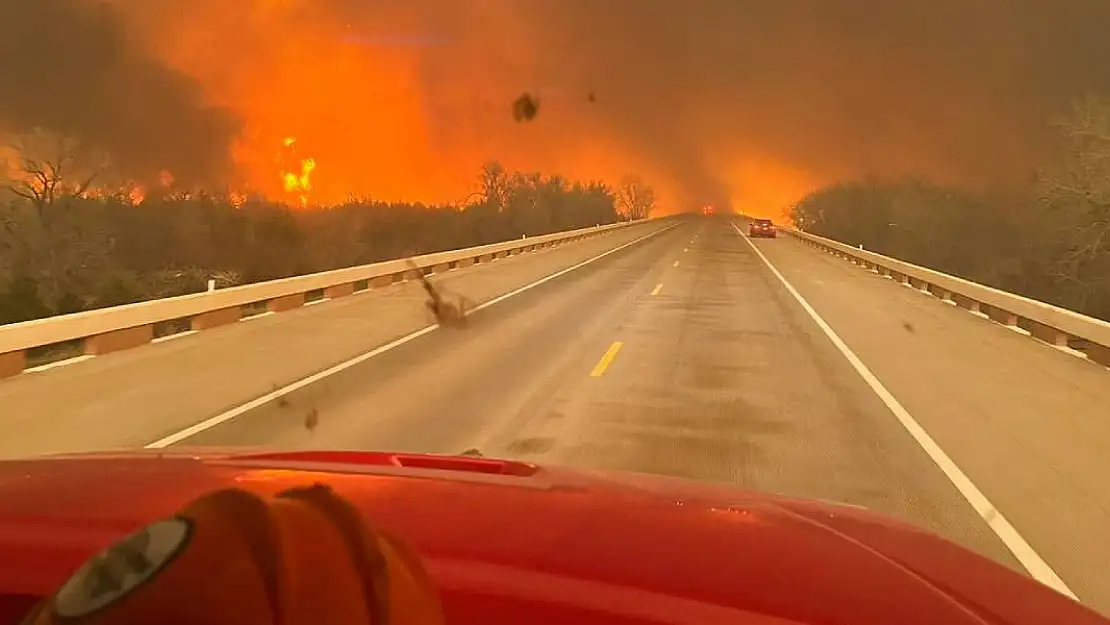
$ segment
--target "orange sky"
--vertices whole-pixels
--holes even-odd
[[[1047,154],[1049,114],[1067,109],[1070,98],[1110,90],[1110,40],[1100,25],[1110,22],[1110,1],[1070,0],[1065,12],[1057,0],[933,0],[914,4],[868,0],[394,0],[110,0],[120,13],[108,16],[89,0],[39,0],[0,4],[0,21],[41,24],[0,37],[0,56],[25,58],[0,70],[0,125],[12,129],[46,127],[104,148],[136,179],[153,180],[165,168],[184,184],[237,176],[233,184],[292,199],[282,173],[300,174],[299,159],[313,158],[310,199],[324,203],[355,196],[440,202],[459,201],[473,191],[481,163],[496,158],[507,167],[611,181],[635,172],[657,188],[664,211],[696,209],[706,202],[771,216],[808,191],[834,181],[862,176],[911,177],[983,187],[1022,183]],[[514,123],[509,104],[524,91],[539,95],[540,113],[532,123]],[[81,97],[57,98],[60,87]],[[295,137],[295,153],[282,143]]]
[[[298,155],[315,159],[311,196],[315,202],[339,201],[351,194],[380,198],[448,202],[460,200],[474,190],[477,173],[484,162],[496,158],[509,168],[557,172],[575,179],[617,180],[624,174],[635,171],[660,190],[663,210],[684,210],[695,200],[667,171],[605,128],[606,116],[597,112],[612,97],[604,84],[582,88],[551,71],[552,80],[543,81],[544,43],[531,44],[527,22],[495,0],[470,2],[463,15],[439,15],[415,5],[407,9],[378,5],[345,17],[341,11],[317,11],[323,3],[311,0],[197,0],[167,21],[165,7],[135,5],[132,15],[163,60],[199,81],[207,97],[240,113],[245,123],[244,140],[234,151],[250,185],[276,197],[283,193],[283,180],[274,170],[283,138],[295,136]],[[729,154],[709,167],[733,185],[731,201],[777,207],[797,198],[818,181],[765,155]],[[533,123],[514,122],[509,103],[524,90],[539,94],[540,114]],[[473,28],[441,28],[454,17],[466,20]],[[405,38],[442,39],[417,45]]]

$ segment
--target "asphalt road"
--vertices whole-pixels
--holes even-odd
[[[476,447],[488,455],[595,468],[662,473],[861,505],[920,524],[1016,569],[1023,568],[997,529],[1003,515],[1034,552],[1088,605],[1110,614],[1110,581],[1103,572],[1110,553],[1110,482],[1104,481],[1105,452],[1110,446],[1110,372],[785,238],[748,241],[725,219],[695,219],[667,228],[624,233],[461,271],[441,279],[480,302],[534,285],[475,314],[470,329],[428,331],[276,399],[239,410],[243,402],[424,327],[415,284],[238,325],[220,339],[218,330],[0,384],[0,406],[25,405],[17,422],[35,430],[21,441],[0,436],[0,453],[30,448],[37,452],[151,444],[260,445],[277,448],[366,448],[453,453]],[[798,300],[791,288],[819,315],[875,378],[997,508],[975,509]],[[67,382],[89,405],[56,392]],[[590,263],[538,284],[538,280],[592,258]],[[177,383],[166,383],[165,367],[175,367]],[[229,374],[235,364],[247,373],[241,380]],[[128,388],[106,396],[102,388]]]
[[[190,445],[262,445],[278,448],[371,448],[452,454],[474,447],[489,455],[596,468],[650,472],[731,483],[793,495],[864,505],[923,525],[1020,571],[1013,556],[751,248],[726,220],[697,220],[615,254],[477,315],[470,331],[436,331],[188,439]],[[755,242],[756,246],[802,261],[814,253],[787,239]],[[845,273],[845,281],[866,281],[870,275]],[[886,281],[874,286],[904,294]],[[831,273],[855,268],[827,265]]]
[[[432,322],[423,306],[425,296],[418,282],[406,282],[273,315],[263,315],[225,326],[71,364],[0,380],[0,458],[144,446],[237,406],[425,328]],[[666,221],[636,225],[578,241],[459,269],[433,278],[446,291],[462,294],[477,302],[488,302],[675,225]]]

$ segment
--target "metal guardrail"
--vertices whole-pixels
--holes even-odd
[[[62,353],[69,357],[98,355],[140,346],[165,336],[209,329],[261,314],[287,311],[321,299],[333,299],[407,280],[414,272],[409,259],[425,274],[442,272],[499,258],[575,241],[620,229],[666,219],[662,218],[611,224],[526,238],[470,248],[442,252],[239,286],[225,289],[130,304],[0,326],[0,378],[18,374],[35,361],[60,359],[42,357],[42,352]]]
[[[1110,366],[1110,323],[1043,302],[1010,293],[815,235],[789,228],[778,226],[779,231],[794,237],[811,246],[937,297],[944,302],[957,306],[1060,348],[1066,349],[1102,365]]]

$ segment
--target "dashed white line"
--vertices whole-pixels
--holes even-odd
[[[210,418],[143,446],[148,449],[164,448],[177,443],[236,418],[283,396],[320,381],[430,333],[438,328],[438,324],[432,324],[310,376],[301,379],[216,415]],[[475,312],[485,309],[592,263],[678,226],[680,224],[673,224],[606,251],[574,265],[549,275],[485,302],[473,308],[470,312]]]

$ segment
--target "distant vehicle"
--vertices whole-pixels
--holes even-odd
[[[702,209],[702,214],[707,216],[715,214],[714,213],[714,207],[711,205],[705,205]]]
[[[776,229],[772,221],[767,219],[755,219],[751,221],[749,228],[749,237],[760,237],[775,238],[777,233]]]

